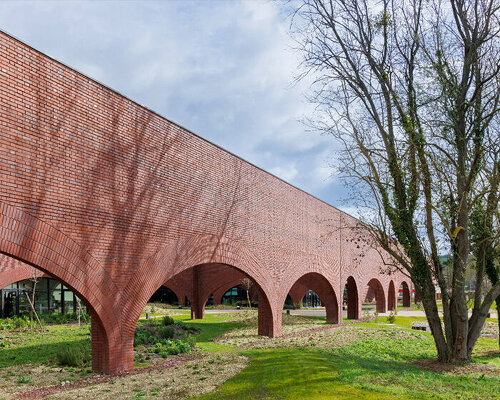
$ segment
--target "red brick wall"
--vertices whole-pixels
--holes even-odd
[[[76,289],[92,308],[103,332],[94,335],[129,346],[140,310],[157,288],[177,274],[198,264],[217,263],[232,265],[252,277],[268,302],[267,319],[260,329],[274,335],[280,332],[281,308],[289,289],[304,273],[317,272],[328,281],[338,298],[348,277],[352,276],[356,282],[360,298],[364,298],[369,280],[378,277],[387,293],[390,278],[399,286],[402,275],[380,275],[381,260],[377,252],[360,246],[356,241],[358,234],[349,229],[358,223],[355,219],[235,156],[92,80],[0,32],[0,201],[1,209],[0,251],[28,262],[60,278],[69,286]],[[120,356],[116,362],[103,355],[99,356],[100,363],[130,364],[130,349],[115,350]],[[110,314],[121,321],[120,332],[108,327],[106,320]],[[15,219],[28,222],[19,234]],[[102,292],[116,292],[111,303]],[[333,230],[342,222],[342,235]],[[52,258],[57,259],[58,266],[47,261]],[[41,229],[53,232],[49,238]],[[76,253],[68,259],[66,252]],[[86,262],[93,265],[87,272]]]

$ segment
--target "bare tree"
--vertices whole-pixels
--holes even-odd
[[[293,14],[293,33],[304,56],[304,73],[314,76],[312,101],[317,104],[318,114],[310,120],[315,127],[337,138],[344,148],[338,167],[350,184],[359,202],[367,211],[366,226],[376,243],[390,255],[388,262],[411,278],[422,301],[435,342],[439,360],[444,362],[469,360],[491,305],[500,292],[500,283],[496,282],[486,294],[482,292],[482,285],[478,281],[474,311],[469,319],[465,289],[465,272],[473,251],[484,251],[471,242],[470,218],[476,204],[489,195],[496,200],[496,207],[483,207],[486,225],[493,213],[498,213],[498,168],[493,166],[499,150],[498,124],[500,88],[499,0],[383,0],[379,1],[361,0],[305,0]],[[440,257],[443,252],[451,253],[451,282],[446,282]],[[436,301],[435,282],[443,289],[443,329]],[[478,279],[482,279],[485,263],[477,263]],[[487,233],[488,239],[480,243],[491,243],[492,235]]]
[[[242,286],[245,291],[246,291],[247,303],[251,311],[251,308],[252,310],[249,294],[249,292],[253,285],[253,283],[251,279],[247,278],[243,278],[241,281]]]

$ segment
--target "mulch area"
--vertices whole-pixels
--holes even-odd
[[[459,376],[480,373],[489,376],[500,376],[500,369],[492,365],[473,363],[462,364],[442,363],[435,359],[417,360],[413,363],[421,368],[435,372],[447,372]],[[488,352],[487,354],[500,354],[499,351]]]
[[[367,322],[371,320],[378,318],[373,316],[372,316],[356,320],[352,320],[338,324],[324,325],[303,330],[283,335],[280,337],[285,339],[309,334],[319,332],[325,330],[337,328],[350,325],[354,325],[363,322]]]
[[[202,354],[191,354],[189,355],[183,355],[173,356],[167,359],[163,362],[155,365],[136,369],[117,374],[103,375],[91,378],[68,383],[63,385],[59,385],[40,388],[29,391],[20,394],[15,398],[20,399],[41,399],[49,395],[59,392],[82,388],[107,382],[118,377],[142,374],[150,371],[166,369],[181,365],[190,360],[200,357]]]
[[[357,320],[352,320],[345,322],[341,324],[331,324],[323,325],[302,330],[285,334],[279,337],[279,339],[284,339],[296,337],[318,332],[326,330],[333,329],[345,326],[357,324],[363,322],[367,322],[375,319],[379,317],[371,316],[367,317]],[[218,343],[221,341],[229,338],[226,333],[214,339],[214,343]]]

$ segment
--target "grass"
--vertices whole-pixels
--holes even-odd
[[[352,387],[339,381],[339,372],[334,358],[328,354],[317,350],[293,349],[274,349],[270,350],[248,351],[244,354],[250,358],[250,365],[240,373],[213,392],[197,398],[201,400],[246,399],[337,399],[405,399],[406,397],[396,397],[385,394],[374,393],[367,390]]]
[[[230,346],[218,344],[213,342],[214,339],[219,336],[230,330],[236,329],[244,326],[244,323],[228,321],[232,316],[225,314],[206,314],[204,319],[190,320],[190,315],[175,315],[171,317],[177,320],[181,320],[186,323],[186,325],[194,327],[201,331],[196,337],[196,346],[199,347],[201,352],[227,352],[234,351],[235,346]]]
[[[195,343],[203,355],[178,368],[139,375],[117,378],[111,382],[76,390],[69,397],[69,392],[62,392],[55,398],[144,398],[251,399],[448,399],[498,399],[500,356],[497,339],[479,339],[471,364],[466,366],[450,366],[445,370],[437,370],[431,361],[435,356],[434,341],[429,333],[411,330],[412,323],[425,321],[425,317],[409,317],[397,316],[393,325],[387,324],[386,316],[355,325],[312,333],[298,337],[259,340],[246,346],[239,345],[247,339],[246,335],[256,335],[256,312],[206,314],[205,320],[189,320],[189,312],[170,314],[173,319],[200,330]],[[27,364],[55,365],[58,351],[69,346],[84,346],[90,343],[88,326],[80,328],[73,326],[50,326],[46,332],[28,331],[0,332],[0,343],[6,343],[0,350],[0,376],[4,376],[6,388],[12,393],[25,390],[31,385],[40,386],[40,379],[37,374],[29,372]],[[314,326],[323,326],[324,317],[283,316],[284,328],[289,331]],[[57,384],[64,374],[64,380],[75,380],[87,377],[78,369],[52,369],[43,369],[45,375],[52,374],[50,379]],[[214,343],[215,338],[227,332],[244,332],[229,337],[228,344],[221,342]],[[0,383],[0,400],[4,395]]]
[[[201,400],[220,399],[353,399],[497,399],[500,379],[498,370],[494,371],[491,367],[500,366],[500,353],[484,353],[498,349],[497,340],[479,339],[472,364],[464,367],[459,366],[448,371],[436,371],[423,368],[417,364],[435,358],[435,349],[432,337],[429,333],[410,330],[414,321],[425,321],[425,317],[401,317],[397,316],[394,325],[387,325],[386,316],[345,329],[345,334],[356,332],[360,337],[352,343],[339,348],[309,348],[303,343],[291,348],[275,348],[243,351],[239,353],[251,359],[248,367],[211,393],[196,398]],[[318,333],[310,337],[318,341]]]
[[[79,328],[75,326],[61,325],[47,326],[46,332],[25,330],[27,331],[2,331],[0,334],[0,342],[5,343],[0,352],[0,368],[17,365],[30,364],[50,364],[57,359],[57,354],[63,351],[69,346],[81,346],[90,345],[90,333],[88,325],[83,325]]]

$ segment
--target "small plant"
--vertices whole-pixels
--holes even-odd
[[[17,383],[20,384],[25,384],[32,383],[32,379],[31,377],[23,376],[19,376],[17,380]]]
[[[393,324],[395,322],[397,313],[393,311],[392,309],[386,319],[388,323]]]
[[[81,367],[89,364],[91,360],[91,350],[89,342],[84,344],[75,344],[67,345],[59,349],[56,355],[59,364],[64,365],[75,367]]]
[[[167,326],[172,325],[175,323],[175,322],[173,318],[167,315],[163,317],[163,325]]]
[[[158,330],[159,337],[163,339],[169,339],[174,337],[175,335],[175,331],[173,326],[169,325],[169,326],[160,327]]]

